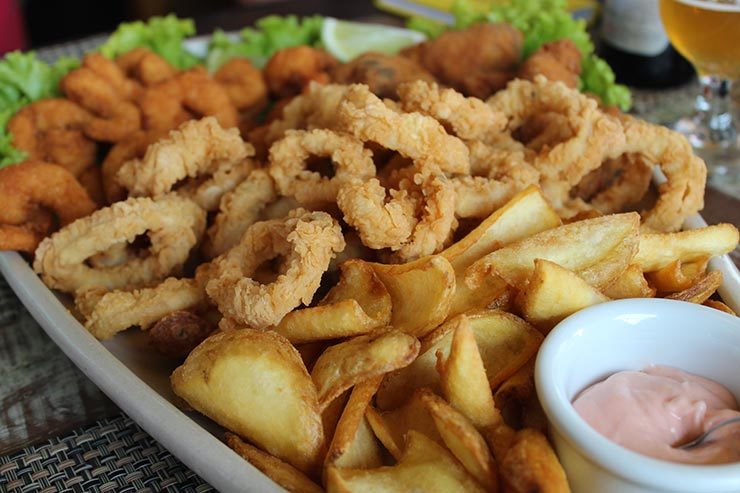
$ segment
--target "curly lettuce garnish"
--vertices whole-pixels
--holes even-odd
[[[158,54],[174,66],[181,69],[186,69],[202,62],[199,58],[185,49],[183,43],[186,38],[195,34],[195,25],[193,19],[180,19],[171,14],[163,17],[152,17],[146,22],[138,21],[120,24],[104,44],[99,47],[100,53],[109,58],[114,58],[131,50],[138,47],[146,47]]]
[[[631,97],[627,87],[616,83],[613,71],[606,63],[594,54],[594,46],[588,34],[585,20],[573,18],[567,8],[567,0],[511,0],[505,4],[494,4],[484,10],[478,10],[467,0],[456,0],[451,9],[455,19],[455,28],[461,29],[478,22],[506,22],[519,29],[524,35],[523,51],[522,56],[526,58],[545,43],[567,38],[572,40],[583,54],[580,90],[598,95],[605,105],[616,105],[626,111],[631,105]],[[411,19],[408,24],[408,28],[417,29],[433,37],[443,32],[446,27],[429,20]]]

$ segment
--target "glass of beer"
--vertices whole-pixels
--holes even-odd
[[[740,149],[730,93],[732,81],[740,78],[740,0],[660,0],[660,10],[663,23],[669,39],[675,48],[694,65],[698,73],[702,89],[696,100],[694,114],[676,122],[675,129],[687,136],[700,155],[706,160],[710,170],[710,178],[723,181],[729,180],[739,186],[738,173],[740,166]]]

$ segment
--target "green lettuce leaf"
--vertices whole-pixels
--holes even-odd
[[[179,19],[173,14],[162,17],[152,17],[146,22],[138,21],[120,24],[116,30],[99,49],[102,54],[110,59],[139,47],[145,47],[150,49],[178,68],[187,69],[201,62],[198,58],[184,48],[183,42],[186,37],[196,34],[195,25],[193,19]]]

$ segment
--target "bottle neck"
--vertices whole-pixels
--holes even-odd
[[[603,10],[601,35],[603,40],[616,48],[628,53],[649,57],[656,56],[665,51],[668,46],[669,42],[661,21],[658,0],[606,0]]]

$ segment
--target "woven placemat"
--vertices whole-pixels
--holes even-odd
[[[43,444],[26,448],[14,454],[0,458],[0,491],[30,493],[85,492],[93,491],[104,492],[138,493],[167,491],[174,492],[195,492],[200,493],[214,491],[212,487],[181,463],[127,416],[122,415],[81,429],[65,437],[52,439]]]

